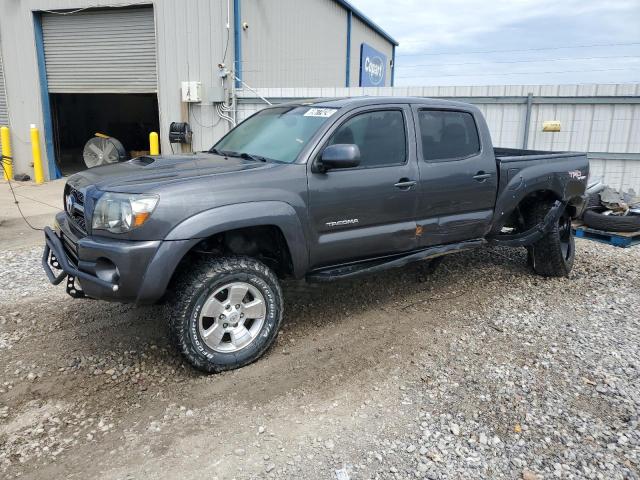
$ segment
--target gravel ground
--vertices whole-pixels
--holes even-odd
[[[0,252],[0,277],[5,287],[0,309],[0,477],[87,479],[171,478],[446,479],[640,478],[640,249],[619,249],[579,240],[576,264],[570,279],[546,279],[530,274],[523,250],[496,248],[449,256],[431,276],[418,265],[366,278],[307,289],[285,286],[286,310],[284,325],[276,344],[262,360],[240,370],[213,376],[199,375],[185,364],[168,343],[165,314],[162,306],[144,308],[72,299],[48,284],[39,267],[41,249],[17,249]]]

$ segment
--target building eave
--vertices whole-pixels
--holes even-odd
[[[399,46],[398,42],[379,26],[351,4],[351,3],[345,0],[333,0],[341,5],[348,11],[352,12],[352,14],[358,18],[367,25],[395,46]]]

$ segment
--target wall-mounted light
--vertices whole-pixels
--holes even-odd
[[[543,124],[543,132],[560,132],[561,130],[561,122],[557,120],[552,120],[554,121],[544,121]]]

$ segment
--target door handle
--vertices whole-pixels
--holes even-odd
[[[492,175],[493,174],[482,172],[484,171],[480,171],[474,176],[472,177],[476,180],[480,182],[482,182],[491,177]]]
[[[417,182],[409,179],[407,178],[401,178],[398,182],[394,184],[395,187],[404,190],[408,190],[415,186]]]

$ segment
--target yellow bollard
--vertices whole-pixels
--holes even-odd
[[[150,151],[150,155],[158,155],[160,154],[159,145],[159,136],[157,132],[151,132],[149,135]]]
[[[12,159],[10,158],[12,155],[10,141],[10,135],[9,128],[5,126],[0,127],[0,141],[2,148],[2,156],[3,174],[5,180],[13,180],[12,163]]]
[[[39,139],[39,131],[35,124],[31,124],[30,128],[32,151],[34,174],[34,179],[36,184],[40,184],[44,183],[44,175],[41,154]]]

